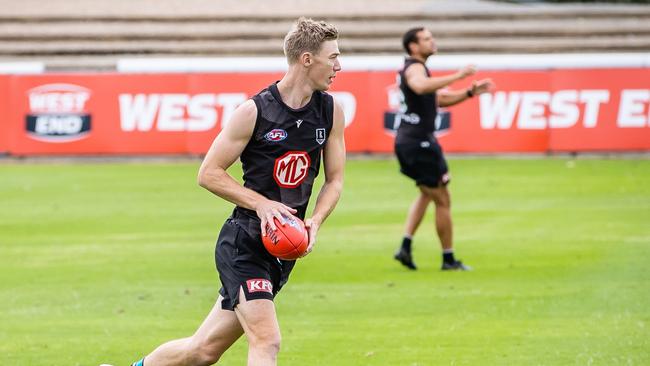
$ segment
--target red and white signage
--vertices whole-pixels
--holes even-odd
[[[0,154],[8,153],[9,149],[8,145],[9,137],[9,131],[13,128],[8,118],[7,119],[8,112],[10,108],[9,97],[10,91],[10,76],[0,74]]]
[[[251,279],[246,281],[247,287],[249,293],[258,292],[267,292],[272,294],[273,293],[272,288],[272,284],[269,280],[265,279]]]
[[[28,136],[39,141],[59,143],[75,141],[87,137],[91,129],[91,116],[86,108],[86,102],[90,99],[91,91],[77,84],[46,84],[28,90],[29,112],[26,116],[26,128]]]
[[[290,151],[275,160],[274,167],[274,179],[279,186],[285,188],[297,188],[304,180],[308,174],[309,167],[311,163],[310,156],[305,151]]]
[[[283,72],[220,72],[199,74],[80,74],[0,75],[0,151],[15,155],[55,154],[204,154],[237,106],[282,76]],[[617,68],[487,71],[452,85],[452,89],[468,87],[472,79],[492,78],[496,85],[495,93],[482,95],[447,109],[451,114],[451,128],[440,139],[445,151],[478,153],[501,152],[650,151],[650,68],[634,68]],[[331,92],[343,108],[346,119],[346,146],[349,152],[392,152],[394,136],[383,128],[383,114],[395,107],[395,71],[344,71],[338,75]],[[293,155],[276,164],[275,180],[281,185],[295,188],[306,176],[305,157]],[[449,71],[435,71],[437,76]]]

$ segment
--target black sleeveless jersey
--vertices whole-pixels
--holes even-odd
[[[397,133],[395,144],[404,144],[419,143],[423,141],[436,142],[435,138],[433,134],[435,130],[435,122],[437,114],[437,106],[436,93],[418,95],[409,87],[406,81],[405,72],[407,68],[416,63],[420,63],[424,66],[427,76],[431,76],[424,63],[413,58],[406,58],[403,69],[399,71],[398,81],[402,97],[402,104],[400,112],[401,116],[401,121]]]
[[[257,109],[257,117],[253,133],[240,158],[242,163],[244,186],[272,200],[277,201],[297,210],[296,216],[304,219],[314,180],[319,173],[321,153],[329,136],[333,123],[333,97],[324,92],[315,91],[306,105],[299,109],[293,109],[283,103],[276,82],[252,97]],[[250,234],[255,235],[259,232],[259,219],[255,211],[236,206],[234,217],[240,221],[247,221],[244,226]]]

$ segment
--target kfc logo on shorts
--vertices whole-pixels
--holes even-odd
[[[251,279],[246,281],[247,287],[249,293],[258,292],[267,292],[272,294],[273,293],[272,289],[272,285],[270,281],[266,279]]]
[[[279,186],[285,188],[294,188],[299,186],[307,176],[309,167],[311,162],[308,154],[304,151],[289,151],[275,161],[274,168],[274,179]]]
[[[273,129],[264,135],[264,138],[268,141],[272,142],[276,142],[284,140],[288,135],[286,131],[282,129]]]
[[[68,142],[78,140],[86,137],[91,128],[91,116],[86,109],[86,103],[90,97],[90,90],[77,85],[60,83],[62,84],[48,84],[33,88],[28,91],[29,107],[30,111],[26,116],[26,130],[29,136],[37,140],[49,142]]]

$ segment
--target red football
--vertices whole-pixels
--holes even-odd
[[[308,234],[303,221],[298,218],[292,216],[290,217],[285,217],[285,225],[282,225],[278,219],[274,217],[274,221],[277,229],[274,231],[267,222],[266,229],[266,236],[262,236],[262,240],[265,247],[270,254],[278,258],[286,260],[293,260],[298,258],[304,254],[308,247],[309,241]]]

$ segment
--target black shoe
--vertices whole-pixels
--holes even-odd
[[[441,269],[442,270],[450,270],[467,271],[471,271],[472,267],[469,266],[464,264],[460,261],[455,261],[451,263],[443,262]]]
[[[416,270],[417,268],[415,264],[412,259],[411,253],[410,253],[403,249],[399,249],[396,253],[395,252],[394,259],[398,260],[401,264],[412,270]]]

